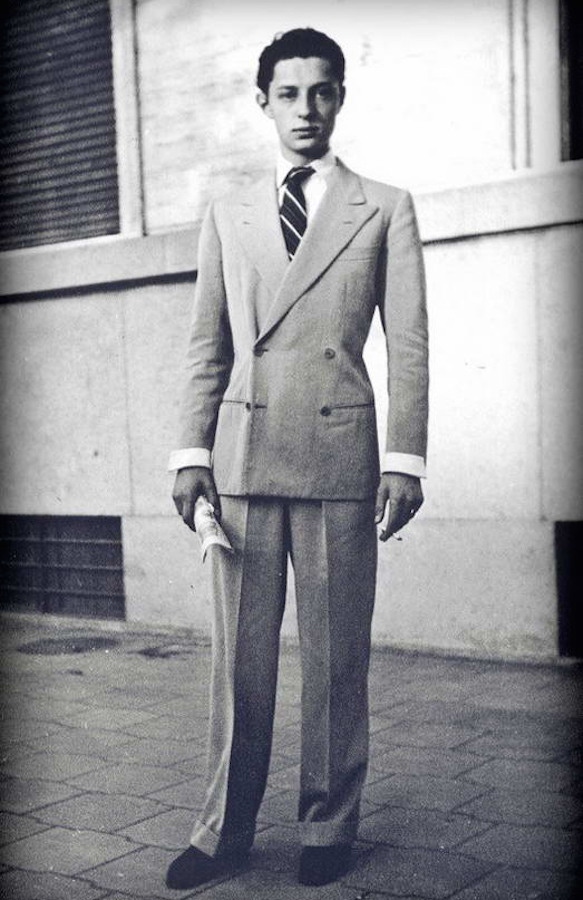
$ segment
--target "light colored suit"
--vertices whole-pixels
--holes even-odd
[[[361,355],[376,306],[380,309],[387,337],[390,405],[385,447],[387,451],[425,457],[427,438],[427,328],[422,253],[412,201],[408,192],[359,177],[339,162],[321,205],[290,265],[279,222],[275,181],[272,175],[240,194],[215,203],[206,217],[200,240],[200,267],[189,360],[189,376],[182,416],[181,447],[204,447],[213,451],[214,476],[220,493],[330,499],[365,499],[375,494],[380,474],[373,392]]]
[[[422,253],[411,196],[405,191],[361,178],[338,162],[319,207],[291,263],[288,259],[280,224],[274,175],[210,207],[202,230],[180,447],[212,450],[214,478],[222,498],[222,522],[236,552],[230,555],[215,547],[211,555],[214,602],[212,708],[207,798],[190,840],[208,854],[250,847],[268,772],[275,699],[280,626],[284,605],[288,554],[294,566],[302,664],[302,753],[299,816],[303,844],[351,843],[355,839],[368,756],[367,681],[377,555],[374,502],[380,471],[373,392],[361,355],[375,309],[379,307],[387,337],[390,405],[385,448],[391,453],[425,457],[427,434],[427,328]]]

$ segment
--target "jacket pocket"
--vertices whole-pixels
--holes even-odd
[[[338,261],[362,261],[373,260],[377,258],[378,252],[376,248],[367,246],[361,247],[346,247],[337,258]]]

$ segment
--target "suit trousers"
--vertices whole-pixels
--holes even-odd
[[[374,601],[377,553],[374,501],[331,501],[222,496],[222,523],[235,551],[232,555],[219,547],[210,547],[214,609],[208,782],[205,803],[192,833],[191,843],[212,857],[224,852],[249,850],[253,842],[256,820],[266,786],[272,742],[281,623],[284,609],[288,558],[294,570],[302,676],[301,770],[298,818],[301,844],[323,846],[354,841],[358,825],[360,800],[368,764],[368,676],[371,623]]]

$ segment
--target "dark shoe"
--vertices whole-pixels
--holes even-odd
[[[321,886],[335,881],[347,872],[350,866],[351,856],[351,845],[347,844],[326,846],[307,846],[303,848],[300,858],[299,873],[298,878],[300,885]]]
[[[206,883],[220,876],[233,872],[244,865],[248,854],[234,854],[213,858],[204,853],[194,846],[190,846],[177,857],[169,866],[166,878],[166,886],[173,889],[182,890],[196,887]]]

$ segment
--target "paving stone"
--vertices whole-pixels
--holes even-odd
[[[371,672],[371,743],[373,764],[366,787],[356,869],[338,884],[313,890],[314,898],[352,900],[361,894],[370,900],[393,896],[415,900],[447,897],[452,900],[526,900],[525,884],[533,899],[566,900],[574,872],[534,868],[552,854],[567,866],[583,830],[582,719],[571,702],[583,680],[582,673],[553,666],[507,665],[383,650],[373,653]],[[32,777],[4,779],[5,809],[22,814],[4,820],[22,854],[32,840],[50,842],[54,833],[87,834],[124,843],[124,856],[90,860],[92,884],[85,873],[60,884],[59,900],[76,900],[75,890],[95,890],[87,900],[126,900],[178,896],[163,886],[167,865],[183,848],[203,799],[206,762],[210,647],[183,636],[133,633],[126,625],[115,627],[119,645],[113,653],[78,658],[37,658],[14,652],[17,646],[47,633],[49,619],[32,626],[28,621],[7,632],[13,647],[0,661],[10,676],[10,695],[3,697],[11,731],[0,746],[8,765]],[[313,893],[295,883],[299,848],[296,820],[299,778],[300,665],[297,647],[282,647],[273,759],[250,871],[195,890],[189,896],[267,900],[309,900]],[[73,773],[90,758],[102,770]],[[45,760],[44,781],[32,766]],[[399,771],[383,778],[389,762]],[[4,855],[0,871],[10,875]],[[63,627],[49,627],[62,637]]]
[[[416,747],[396,747],[370,756],[370,772],[413,774],[452,777],[471,771],[482,764],[482,760],[472,755],[457,751],[445,751]]]
[[[8,865],[33,871],[49,871],[64,875],[74,875],[101,863],[121,856],[134,850],[137,846],[126,838],[92,831],[76,831],[55,827],[8,845],[0,849],[0,859]]]
[[[40,699],[34,698],[27,698],[26,703],[21,704],[20,708],[15,710],[13,714],[14,719],[23,719],[53,722],[72,720],[77,716],[83,713],[86,707],[82,704],[74,701],[59,700],[44,698]],[[8,718],[6,727],[9,732],[11,729],[11,722]]]
[[[435,723],[425,723],[400,721],[390,726],[385,726],[382,731],[373,736],[371,743],[371,751],[396,745],[400,746],[451,749],[464,745],[462,750],[468,750],[472,748],[466,742],[475,740],[479,734],[476,729],[453,724]]]
[[[495,790],[458,808],[458,812],[473,816],[483,820],[498,823],[508,823],[528,825],[543,825],[559,827],[565,827],[575,823],[579,816],[583,815],[583,801],[568,795],[537,790],[527,791]]]
[[[581,854],[581,834],[574,832],[537,826],[527,827],[502,824],[495,826],[484,834],[468,840],[459,848],[459,852],[505,865],[566,871],[583,871],[583,858]]]
[[[186,743],[168,740],[153,740],[145,739],[138,739],[119,749],[118,757],[120,762],[129,763],[136,762],[159,766],[169,766],[177,763],[190,762],[193,756],[200,755],[200,749],[191,747]]]
[[[57,723],[50,723],[23,718],[9,721],[2,720],[2,739],[6,742],[30,742],[41,741],[46,737],[58,730],[59,726]]]
[[[86,793],[72,799],[45,807],[34,814],[40,822],[76,829],[87,829],[99,831],[115,831],[167,810],[163,804],[150,800],[118,794]]]
[[[40,748],[36,747],[33,743],[21,741],[8,741],[0,746],[0,768],[19,760],[35,755]]]
[[[71,777],[89,772],[102,770],[106,765],[104,761],[96,757],[72,754],[60,750],[54,753],[39,753],[11,763],[2,767],[3,774],[21,778],[38,778],[57,781],[69,779]]]
[[[80,879],[64,877],[50,873],[42,873],[11,870],[0,875],[0,897],[6,900],[101,900],[104,896],[103,889],[95,887]]]
[[[299,797],[296,791],[289,790],[281,792],[264,800],[259,810],[258,821],[273,824],[286,823],[293,824],[297,823]]]
[[[37,687],[29,691],[29,695],[44,699],[64,700],[90,705],[98,702],[97,694],[95,690],[95,684],[88,680],[81,669],[68,670],[58,672],[58,677],[54,677],[47,683],[43,684],[39,683]],[[74,672],[82,673],[77,675],[71,674]],[[101,695],[103,690],[98,691]]]
[[[401,723],[402,718],[398,716],[391,718],[387,715],[379,715],[371,714],[369,718],[369,729],[371,736],[375,736],[379,732],[385,731]]]
[[[37,832],[44,830],[47,826],[26,816],[3,812],[0,815],[0,843],[3,844],[12,842],[31,835]]]
[[[171,768],[182,778],[199,778],[205,776],[207,769],[207,752],[200,752],[199,755],[173,764]]]
[[[364,794],[367,799],[376,806],[390,805],[407,808],[424,808],[450,812],[458,806],[483,794],[486,789],[480,785],[438,777],[417,777],[410,775],[394,775],[390,777],[372,782],[366,786]]]
[[[149,847],[140,849],[123,857],[84,872],[84,877],[97,886],[119,892],[127,898],[155,898],[161,900],[175,900],[193,896],[200,893],[200,888],[193,891],[179,892],[166,888],[165,879],[168,867],[177,855],[175,850],[171,851],[156,847]]]
[[[184,780],[184,776],[172,770],[150,766],[122,764],[67,780],[69,784],[78,788],[93,791],[111,793],[125,793],[137,796],[146,796],[156,790]]]
[[[203,742],[206,746],[206,728],[199,725],[195,719],[189,719],[181,717],[172,717],[164,715],[148,721],[126,726],[125,731],[133,736],[164,740],[179,740],[199,745]]]
[[[185,809],[167,810],[131,826],[122,829],[119,833],[124,835],[139,843],[174,850],[183,850],[188,846],[193,826],[193,818],[192,811]]]
[[[513,730],[525,728],[527,730],[547,732],[555,730],[580,734],[583,724],[580,720],[568,716],[562,716],[556,712],[534,712],[526,710],[508,710],[476,706],[471,702],[450,703],[444,700],[428,702],[419,699],[400,703],[399,710],[403,721],[429,722],[453,724],[485,731]],[[389,716],[394,717],[394,711],[389,711]]]
[[[118,748],[130,745],[136,740],[133,736],[123,733],[117,733],[113,731],[99,731],[80,728],[60,727],[42,740],[42,747],[38,748],[50,753],[65,751],[71,754],[79,754],[87,756],[95,756],[106,759],[115,759]],[[37,741],[37,745],[41,742]]]
[[[123,893],[112,892],[108,889],[104,888],[98,888],[102,891],[99,900],[135,900],[135,895],[131,895],[126,893],[122,894]],[[198,895],[189,893],[187,894],[182,893],[177,895],[176,894],[177,900],[182,900],[183,897],[190,898]],[[150,894],[139,899],[141,900],[160,900],[160,897]]]
[[[160,704],[164,702],[164,698],[156,695],[156,690],[153,686],[148,697],[136,693],[131,686],[123,690],[108,688],[102,690],[89,701],[85,700],[83,702],[86,708],[107,708],[113,710],[138,710],[148,712],[151,707],[156,707],[155,714],[159,713]]]
[[[8,777],[0,781],[0,806],[3,810],[18,813],[30,812],[52,803],[75,796],[79,791],[68,785],[64,785],[54,782],[32,779],[26,780]]]
[[[560,736],[543,735],[539,734],[537,739],[529,738],[523,734],[519,733],[506,734],[502,731],[495,734],[490,734],[478,737],[465,744],[463,749],[473,754],[489,758],[495,757],[517,759],[563,762],[569,764],[575,764],[574,760],[568,757],[562,759],[557,757],[562,756],[571,744]]]
[[[347,875],[344,882],[354,888],[363,888],[380,891],[384,894],[402,896],[423,897],[429,900],[441,900],[472,884],[492,870],[493,866],[489,863],[461,856],[451,852],[377,847],[365,858],[359,862],[355,870]]]
[[[581,885],[577,877],[565,873],[540,870],[536,871],[504,867],[497,870],[475,884],[456,894],[453,900],[575,900],[579,897]]]
[[[140,722],[146,722],[157,718],[154,714],[144,710],[120,709],[94,708],[64,719],[72,725],[77,725],[88,729],[118,730],[123,731],[124,728]]]
[[[159,801],[167,805],[171,806],[184,808],[192,811],[201,808],[205,794],[205,782],[202,776],[181,781],[180,782],[144,795],[150,799]]]
[[[354,889],[346,886],[342,881],[322,887],[313,887],[299,886],[295,873],[259,871],[252,869],[202,892],[203,900],[242,900],[247,897],[251,900],[355,900],[358,896]],[[382,900],[381,895],[366,892],[366,900]]]
[[[556,696],[546,693],[536,686],[527,684],[519,688],[507,687],[501,688],[499,693],[490,692],[483,695],[474,696],[474,702],[477,707],[489,707],[497,710],[516,711],[524,711],[529,714],[543,712],[554,714],[559,709],[569,709],[569,714],[573,714],[573,709],[566,704],[559,701]]]
[[[193,720],[199,721],[206,727],[209,711],[209,701],[208,697],[198,698],[194,695],[191,697],[177,698],[164,704],[162,708],[158,707],[159,711],[163,711],[165,716],[174,717],[178,718],[186,722]]]
[[[494,786],[511,789],[537,789],[541,790],[558,791],[567,786],[576,775],[576,770],[565,764],[527,760],[501,759],[495,759],[484,763],[463,776],[464,780]]]
[[[415,679],[410,685],[401,692],[403,697],[420,698],[425,702],[444,701],[457,703],[471,698],[473,703],[476,691],[475,682],[463,675],[457,678],[448,677],[441,673],[440,677],[431,676],[421,685],[419,679]],[[447,665],[443,668],[447,670]]]
[[[458,814],[446,814],[430,810],[409,810],[392,807],[386,807],[362,818],[359,835],[362,840],[380,842],[399,847],[438,849],[450,849],[471,837],[487,830],[491,825]]]

